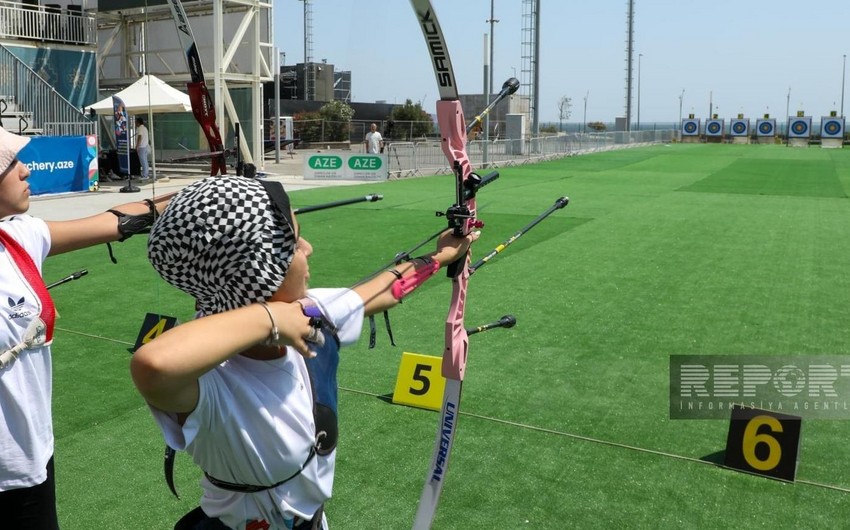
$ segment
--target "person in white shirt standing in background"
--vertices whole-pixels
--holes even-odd
[[[377,130],[377,125],[373,122],[370,127],[370,132],[366,134],[365,138],[366,154],[378,154],[379,152],[383,152],[384,142],[381,134]]]
[[[135,118],[136,131],[135,144],[141,168],[141,179],[148,179],[149,169],[148,163],[149,141],[148,130],[144,124],[144,120],[141,116]]]

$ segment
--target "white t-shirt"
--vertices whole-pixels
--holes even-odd
[[[15,361],[0,371],[0,492],[39,485],[46,480],[46,465],[53,454],[54,446],[51,405],[52,393],[52,373],[50,343],[43,346],[23,351]],[[6,249],[0,243],[0,351],[4,351],[20,343],[32,318],[41,314],[41,302],[26,281]],[[27,215],[19,215],[0,222],[0,228],[13,237],[28,253],[40,271],[50,248],[49,229],[44,221]]]
[[[367,145],[367,153],[378,154],[380,150],[380,144],[382,141],[382,137],[380,133],[376,131],[374,132],[370,131],[370,132],[366,134],[365,141]]]
[[[200,393],[198,403],[181,428],[174,415],[150,408],[169,446],[189,453],[200,468],[217,479],[238,484],[263,485],[276,483],[294,474],[306,461],[316,440],[316,429],[313,416],[313,392],[320,398],[331,392],[335,412],[337,345],[329,338],[325,349],[318,354],[331,362],[332,388],[320,381],[312,382],[304,358],[290,347],[284,357],[266,362],[236,355],[199,378]],[[217,488],[204,477],[201,482],[204,492],[200,505],[208,516],[217,517],[230,528],[241,530],[253,521],[265,521],[272,528],[290,528],[294,517],[310,519],[318,508],[331,497],[336,454],[334,449],[327,454],[316,454],[295,477],[276,488],[254,493],[240,493]],[[349,289],[313,289],[308,293],[338,330],[337,335],[342,345],[352,344],[359,338],[363,319],[363,300]]]
[[[148,131],[145,125],[138,125],[136,128],[136,148],[148,147],[149,144]]]

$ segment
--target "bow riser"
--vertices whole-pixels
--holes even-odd
[[[474,196],[464,200],[464,184],[473,172],[466,150],[466,137],[463,112],[460,103],[455,100],[439,100],[436,105],[438,122],[442,131],[441,146],[447,160],[454,161],[456,184],[456,211],[460,216],[456,218],[449,216],[449,226],[455,229],[456,235],[466,235],[474,228],[476,203]],[[450,270],[453,286],[451,302],[445,325],[445,348],[443,353],[442,374],[445,378],[463,381],[468,351],[468,339],[464,325],[464,316],[469,274],[468,268],[470,257],[468,252],[464,259]]]
[[[442,359],[442,375],[448,380],[462,381],[464,379],[468,353],[469,341],[464,322],[464,317],[469,271],[468,267],[470,262],[469,254],[467,255],[461,274],[452,280],[452,301],[446,321],[445,328],[445,347]]]
[[[441,133],[441,147],[447,159],[459,165],[461,173],[460,177],[465,181],[469,176],[472,170],[466,150],[467,136],[465,131],[463,110],[459,101],[455,100],[441,100],[436,102],[436,114]],[[470,201],[474,203],[474,199]]]

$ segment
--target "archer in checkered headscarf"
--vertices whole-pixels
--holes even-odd
[[[327,528],[323,505],[332,495],[338,432],[337,412],[339,348],[356,343],[360,336],[364,317],[394,307],[444,265],[465,257],[476,233],[457,238],[447,229],[439,239],[436,250],[371,276],[353,288],[307,288],[312,245],[302,236],[281,184],[242,177],[212,176],[190,185],[175,196],[152,227],[147,250],[152,265],[166,281],[195,297],[201,315],[216,315],[191,320],[154,338],[137,349],[131,362],[131,375],[170,447],[188,452],[204,473],[202,505],[186,514],[174,528],[228,527]]]
[[[148,256],[155,269],[168,283],[193,296],[202,315],[218,313],[268,299],[280,288],[294,254],[296,241],[288,198],[280,184],[275,182],[262,182],[237,176],[212,176],[199,181],[183,189],[170,203],[151,230],[148,246]]]

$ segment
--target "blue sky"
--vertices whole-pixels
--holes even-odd
[[[715,113],[727,119],[742,113],[753,119],[769,113],[783,121],[789,101],[791,115],[798,110],[819,118],[832,110],[841,111],[843,55],[850,54],[850,0],[811,0],[807,2],[784,0],[635,0],[633,122],[637,112],[637,59],[640,52],[640,123],[678,121],[680,95],[684,88],[683,113],[708,118],[710,99]],[[313,60],[330,62],[339,70],[352,70],[353,100],[368,102],[379,100],[401,103],[407,98],[422,102],[425,109],[433,113],[437,90],[422,37],[408,0],[313,0]],[[564,95],[573,99],[572,122],[581,122],[587,93],[587,121],[610,121],[625,114],[626,42],[627,0],[542,0],[540,91],[541,121],[558,121],[557,101]],[[483,92],[483,39],[489,31],[490,0],[431,0],[447,39],[461,94]],[[522,0],[495,0],[494,80],[497,86],[522,68]],[[303,3],[298,0],[275,0],[275,43],[286,55],[286,64],[303,62]],[[846,78],[844,112],[850,114],[850,97],[846,92],[850,77]]]

